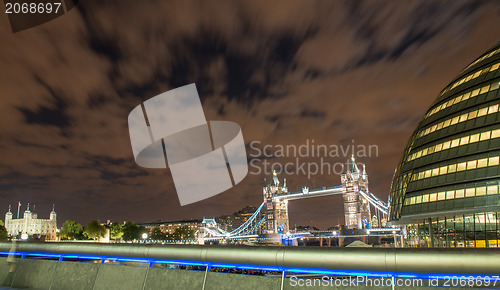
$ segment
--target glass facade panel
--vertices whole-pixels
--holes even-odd
[[[477,164],[477,161],[476,160],[472,160],[472,161],[467,162],[467,170],[475,169]]]
[[[498,231],[499,213],[495,212],[486,212],[473,214],[447,216],[421,220],[417,223],[413,223],[406,226],[405,247],[491,247],[495,248],[500,247],[500,237]]]
[[[466,195],[464,196],[469,197],[474,197],[475,195],[475,188],[467,188],[466,191]]]
[[[484,132],[480,134],[480,141],[486,140],[490,139],[490,136],[491,132],[487,131],[489,132]]]
[[[488,186],[487,190],[487,194],[489,195],[493,195],[498,194],[498,186],[496,185],[491,185],[489,186]]]
[[[479,159],[477,162],[477,167],[480,168],[488,166],[488,158],[481,158],[483,159]]]
[[[446,192],[439,192],[438,195],[438,199],[439,201],[444,200],[446,196]]]
[[[480,187],[476,188],[476,196],[481,196],[486,195],[486,187]]]

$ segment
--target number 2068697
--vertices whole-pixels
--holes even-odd
[[[5,5],[5,13],[8,14],[56,14],[62,10],[62,2],[56,2],[50,3],[52,2],[42,3],[29,2],[17,3],[19,2],[14,3],[7,2]]]

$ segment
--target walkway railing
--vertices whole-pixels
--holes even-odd
[[[192,265],[205,265],[208,272],[211,266],[247,269],[265,269],[270,271],[340,275],[432,278],[453,275],[499,275],[500,255],[500,249],[479,249],[455,248],[442,249],[347,248],[339,248],[240,246],[236,247],[222,246],[174,245],[163,246],[157,245],[52,243],[17,243],[15,250],[10,243],[0,243],[0,254],[9,255],[59,258],[63,262],[66,258],[77,259],[86,259],[136,261],[152,263],[174,263]]]

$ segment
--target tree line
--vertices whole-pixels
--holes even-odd
[[[92,221],[85,227],[78,223],[72,220],[66,220],[63,225],[59,233],[59,238],[62,240],[82,240],[86,239],[95,240],[105,237],[107,230],[109,229],[110,240],[118,241],[122,240],[126,241],[143,240],[147,239],[152,240],[166,241],[170,240],[174,241],[195,239],[195,231],[186,226],[176,228],[172,234],[162,232],[159,227],[155,227],[150,231],[143,226],[138,225],[133,222],[129,221],[124,224],[118,223],[102,224],[96,220]],[[142,235],[147,234],[147,236]]]

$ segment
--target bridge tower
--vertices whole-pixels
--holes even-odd
[[[218,226],[216,220],[212,218],[213,219],[204,218],[198,230],[198,234],[197,236],[199,241],[202,241],[204,238],[212,236],[214,232],[218,232],[217,231]]]
[[[289,232],[288,202],[289,201],[282,199],[274,199],[275,196],[289,193],[286,183],[286,178],[285,178],[282,186],[277,176],[276,171],[273,171],[273,176],[270,183],[263,187],[264,205],[264,211],[266,219],[263,229],[265,230],[267,234],[280,234]]]
[[[345,224],[348,229],[361,229],[365,227],[365,225],[370,223],[370,206],[367,200],[359,194],[360,189],[364,192],[368,193],[368,176],[366,173],[366,169],[364,164],[362,164],[363,168],[362,173],[359,169],[355,161],[354,156],[352,156],[350,162],[348,160],[346,171],[341,175],[341,179],[343,190],[345,220]]]

